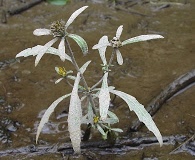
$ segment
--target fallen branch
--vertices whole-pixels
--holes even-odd
[[[171,98],[176,94],[178,93],[189,86],[190,85],[195,82],[195,69],[193,69],[193,70],[181,76],[170,84],[156,97],[152,100],[146,108],[146,109],[150,114],[152,117],[155,114],[166,101]],[[130,132],[133,131],[133,132],[138,130],[141,126],[142,124],[139,120],[135,120],[130,128]]]
[[[120,139],[113,146],[108,143],[105,141],[85,142],[81,145],[82,150],[83,154],[86,150],[89,151],[97,153],[101,155],[102,151],[107,154],[119,154],[124,153],[133,149],[141,149],[147,146],[155,145],[159,143],[155,137],[149,137],[135,138],[131,139],[128,137],[124,137]],[[51,153],[62,153],[65,155],[72,155],[73,153],[72,145],[70,143],[66,143],[61,145],[57,144],[52,145],[48,146],[39,146],[31,145],[24,147],[13,149],[8,150],[0,151],[0,157],[9,156],[22,155],[26,155],[30,157],[35,156]],[[164,146],[165,145],[173,145],[177,142],[182,142],[186,140],[186,137],[182,135],[175,135],[177,136],[173,136],[163,137]]]
[[[44,1],[42,0],[32,0],[34,1],[27,2],[23,5],[18,7],[9,9],[8,12],[10,15],[18,14],[36,5]]]

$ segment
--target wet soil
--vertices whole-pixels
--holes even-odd
[[[126,46],[121,49],[124,60],[124,66],[119,66],[114,62],[115,66],[110,74],[109,83],[116,87],[117,89],[130,94],[137,98],[140,103],[146,105],[156,96],[169,84],[183,74],[195,68],[195,42],[194,38],[195,32],[195,22],[194,18],[195,12],[195,1],[189,0],[183,5],[170,5],[164,8],[163,4],[152,4],[145,1],[135,1],[134,5],[129,5],[133,3],[120,3],[115,6],[109,4],[105,2],[99,3],[84,1],[77,2],[73,1],[65,6],[56,6],[50,5],[44,2],[20,14],[8,16],[6,24],[0,23],[0,114],[0,151],[17,148],[35,144],[35,136],[36,128],[45,109],[56,99],[62,95],[70,92],[71,88],[62,82],[56,85],[54,84],[55,80],[59,78],[54,69],[55,66],[64,66],[68,69],[73,69],[69,62],[62,63],[59,58],[51,55],[45,55],[37,67],[34,67],[34,57],[24,58],[20,58],[19,62],[15,60],[15,55],[24,49],[48,42],[53,37],[35,37],[32,33],[35,28],[47,28],[53,21],[61,19],[66,20],[75,10],[84,5],[89,5],[89,8],[79,16],[69,29],[69,33],[75,33],[83,37],[88,43],[90,50],[88,55],[84,57],[75,42],[71,41],[72,47],[80,66],[85,62],[90,59],[92,62],[85,74],[89,85],[92,85],[100,79],[102,73],[100,65],[101,62],[97,52],[91,49],[103,35],[108,35],[109,39],[113,37],[119,25],[124,25],[124,29],[120,40],[122,40],[143,34],[160,34],[164,36],[164,39],[142,42]],[[184,135],[187,139],[193,136],[195,129],[195,88],[192,84],[189,88],[168,101],[162,107],[154,116],[154,120],[163,136]],[[105,154],[102,152],[97,152],[98,159],[141,159],[178,160],[182,159],[189,160],[193,159],[194,150],[191,151],[183,149],[175,154],[168,154],[179,146],[183,142],[179,142],[174,144],[167,144],[160,148],[158,144],[145,147],[139,147],[131,149],[120,154]],[[68,101],[63,101],[58,107],[40,136],[39,145],[48,145],[69,142],[69,135],[67,129],[67,114],[62,114],[63,110],[68,111]],[[132,124],[131,123],[136,117],[120,99],[116,99],[115,104],[117,106],[112,109],[120,118],[119,126],[126,132]],[[13,155],[2,157],[0,159],[63,159],[62,154],[45,154],[40,156],[22,155]],[[154,136],[144,126],[138,133],[135,133],[131,136]],[[92,136],[91,140],[100,140],[100,136]],[[79,157],[68,157],[71,159],[77,158],[82,159],[86,158],[81,156]],[[12,4],[7,0],[7,8],[11,7]],[[107,57],[110,55],[108,50]]]

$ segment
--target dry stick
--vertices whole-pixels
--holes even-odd
[[[120,139],[119,139],[114,146],[112,146],[105,141],[86,142],[81,144],[82,151],[90,151],[95,152],[101,154],[103,150],[105,155],[106,154],[119,154],[124,153],[133,149],[139,149],[143,147],[145,147],[158,144],[158,142],[155,137],[143,137],[130,139],[129,137],[124,137]],[[0,151],[0,158],[4,157],[5,156],[26,155],[32,158],[32,156],[36,156],[45,154],[49,154],[53,153],[54,154],[59,153],[63,153],[64,155],[68,155],[73,154],[74,150],[73,152],[72,145],[69,143],[62,143],[64,144],[59,144],[49,145],[51,146],[45,145],[39,146],[31,145],[19,148],[4,150],[5,151]],[[177,135],[175,136],[171,136],[163,137],[164,144],[170,145],[174,145],[177,141],[182,142],[186,140],[186,136],[182,135]]]
[[[195,138],[195,134],[193,135],[183,143],[176,148],[174,150],[169,153],[170,154],[174,154],[174,152],[178,150],[180,148],[188,143],[189,141],[194,139]]]
[[[14,8],[9,9],[8,12],[10,15],[18,14],[36,5],[44,1],[45,0],[34,0],[32,1],[24,4],[24,5]]]
[[[195,68],[187,73],[181,76],[170,84],[155,98],[150,102],[146,108],[146,109],[150,114],[152,116],[156,113],[165,102],[172,97],[177,93],[183,89],[184,89],[191,84],[195,82]],[[142,124],[139,120],[135,120],[130,128],[130,132],[132,131],[136,131],[140,128],[143,123]]]

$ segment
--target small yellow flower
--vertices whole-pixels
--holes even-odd
[[[55,67],[56,72],[60,75],[64,77],[67,75],[67,71],[66,71],[65,67]]]
[[[97,117],[96,115],[93,119],[93,120],[95,124],[98,123],[99,119],[98,115]]]

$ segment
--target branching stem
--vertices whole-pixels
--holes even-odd
[[[83,84],[88,93],[90,91],[87,83],[84,77],[83,73],[81,73],[80,69],[76,61],[72,50],[68,41],[66,37],[65,38],[65,42],[67,45],[68,49],[70,53],[70,55],[72,62],[75,67],[75,70],[76,68],[77,72],[80,72],[81,80],[82,78]],[[91,94],[87,94],[89,95],[87,96],[89,99],[90,103],[91,103],[94,114],[97,116],[97,113],[95,108],[95,104]]]
[[[116,52],[115,49],[113,49],[112,53],[108,64],[108,67],[112,65],[112,62],[114,58],[114,56]],[[97,87],[102,82],[103,79],[103,75],[100,80],[96,84],[91,87],[91,90],[92,90]],[[109,68],[108,69],[109,69]]]

